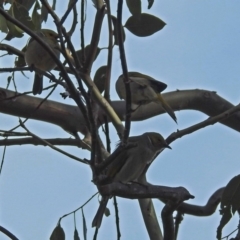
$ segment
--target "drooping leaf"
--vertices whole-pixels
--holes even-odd
[[[22,5],[16,1],[14,1],[11,6],[8,12],[11,16],[25,25],[32,30],[34,30],[34,25],[30,17],[29,16],[28,10]],[[15,37],[20,38],[23,36],[23,31],[18,27],[12,23],[8,21],[7,22],[7,26],[9,30],[9,31],[5,39],[8,40],[10,40]]]
[[[11,41],[10,40],[15,37],[19,38],[23,37],[23,31],[15,25],[9,21],[6,21],[8,29],[8,33],[6,37],[5,36],[5,40]],[[10,16],[11,15],[13,18],[14,16],[12,9],[11,7],[8,12]]]
[[[37,0],[23,0],[25,1],[21,1],[21,4],[28,10],[30,10],[36,1]]]
[[[28,10],[21,4],[20,4],[16,1],[14,1],[13,5],[12,3],[14,17],[23,24],[32,30],[34,30],[34,25],[30,18]]]
[[[32,21],[35,27],[35,30],[37,30],[41,29],[41,22],[42,24],[41,20],[41,17],[39,13],[38,12],[39,8],[40,10],[40,6],[37,0],[33,9],[32,16]]]
[[[152,6],[154,2],[154,0],[148,0],[148,8],[149,10]]]
[[[60,224],[60,222],[55,228],[52,233],[50,237],[50,240],[65,240],[65,234],[63,229]]]
[[[42,21],[46,22],[48,18],[48,15],[49,13],[47,9],[44,5],[42,5],[41,10],[41,21]]]
[[[102,93],[105,89],[106,74],[107,66],[101,66],[96,72],[94,78],[94,80],[93,80],[95,84],[98,88],[99,92]]]
[[[119,41],[117,31],[117,18],[115,16],[111,16],[112,21],[113,25],[113,29],[114,27],[113,31],[114,41],[114,45],[119,45]],[[123,41],[124,42],[126,37],[125,32],[123,27],[121,27],[121,29]]]
[[[161,30],[166,24],[165,22],[158,18],[152,15],[144,13],[143,12],[140,16],[140,19],[135,18],[132,16],[128,19],[124,27],[126,27],[129,31],[135,35],[140,37],[144,37],[149,36]]]
[[[141,0],[126,0],[127,6],[129,10],[134,17],[139,18],[139,17],[141,13]]]
[[[0,15],[0,31],[6,33],[8,32],[7,23],[7,22],[4,16],[2,15]]]
[[[80,240],[80,239],[77,229],[75,227],[74,234],[74,240]]]
[[[83,230],[84,240],[87,240],[87,229],[86,222],[83,210],[82,208],[82,212],[83,226]]]
[[[77,51],[76,52],[76,53],[80,62],[82,63],[83,57],[83,53],[82,49]],[[87,45],[84,50],[85,57],[85,61],[86,61],[88,54],[89,56],[90,45]],[[96,61],[96,59],[99,54],[101,50],[100,48],[97,48],[97,51],[95,57],[94,61],[95,59]]]

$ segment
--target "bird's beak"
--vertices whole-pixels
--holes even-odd
[[[168,148],[172,150],[172,148],[167,144],[166,143],[165,148]]]

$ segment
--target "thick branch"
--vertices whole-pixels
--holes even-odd
[[[162,232],[157,219],[158,219],[155,211],[153,203],[151,199],[147,198],[148,199],[139,199],[139,203],[144,221],[146,227],[148,232],[149,236],[151,236],[151,239],[157,239],[162,240],[163,238]]]
[[[70,132],[74,131],[78,131],[84,134],[87,132],[86,125],[83,116],[77,107],[48,100],[44,102],[38,110],[33,112],[40,103],[42,99],[28,96],[21,96],[16,99],[7,100],[5,99],[12,98],[17,94],[15,92],[0,88],[0,112],[11,115],[22,117],[26,117],[55,124]],[[215,116],[233,107],[232,104],[219,96],[214,92],[203,90],[183,90],[185,91],[180,91],[165,93],[163,96],[172,108],[176,110],[198,110],[210,116]],[[165,113],[161,106],[154,103],[141,106],[132,116],[132,121],[140,121]],[[219,122],[235,130],[240,132],[240,112],[236,112],[233,116]],[[112,107],[117,113],[121,120],[124,120],[125,108],[125,101],[112,101]],[[105,121],[104,116],[106,115],[101,110],[99,118],[99,126]]]
[[[1,226],[0,227],[0,232],[2,232],[3,233],[11,239],[13,240],[17,240],[19,239],[5,228]]]
[[[42,121],[52,123],[61,127],[65,130],[69,132],[80,132],[85,135],[88,131],[82,114],[78,107],[73,106],[60,103],[53,101],[47,100],[39,107],[43,99],[40,98],[22,95],[19,97],[17,97],[17,93],[7,90],[0,88],[0,112],[11,115],[33,119]]]
[[[195,197],[189,193],[184,187],[178,187],[174,188],[170,187],[162,186],[151,185],[147,186],[137,183],[125,184],[123,184],[119,182],[113,182],[113,183],[105,185],[99,186],[99,190],[102,196],[107,195],[107,196],[111,195],[114,195],[120,197],[133,199],[152,198],[159,198],[167,200],[171,200],[175,202],[181,202]]]
[[[204,206],[200,206],[192,204],[184,203],[180,204],[177,210],[185,214],[187,214],[197,216],[209,216],[213,214],[215,212],[218,205],[220,203],[222,194],[224,190],[224,187],[219,189],[212,194],[207,202]]]
[[[186,90],[164,93],[163,96],[173,110],[177,111],[184,110],[194,110],[202,112],[211,117],[219,114],[232,108],[234,105],[229,102],[218,95],[216,92],[205,90],[193,89],[195,90]],[[151,103],[146,105],[142,105],[132,116],[131,121],[142,121],[161,114],[165,113],[164,109],[162,108],[160,104],[155,103]],[[235,130],[240,132],[240,112],[236,112],[233,116],[219,122]],[[113,107],[122,120],[124,120],[125,106],[124,101],[116,101],[111,103]]]

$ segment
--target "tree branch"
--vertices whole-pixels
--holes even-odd
[[[190,199],[194,198],[194,196],[189,193],[184,187],[175,187],[175,188],[163,186],[151,185],[146,186],[139,183],[124,184],[119,182],[112,182],[111,184],[107,184],[105,185],[99,186],[99,191],[103,196],[105,195],[110,196],[112,195],[120,197],[132,199],[153,198],[159,198],[167,200],[171,200],[175,202],[181,202]]]

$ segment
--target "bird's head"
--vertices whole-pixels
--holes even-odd
[[[171,148],[164,139],[161,134],[154,132],[149,132],[145,133],[147,136],[149,140],[152,145],[153,146],[159,149],[163,148],[167,148],[171,149]]]
[[[43,35],[49,39],[55,40],[56,41],[59,37],[59,35],[55,32],[53,30],[47,29],[42,29],[40,30]]]

